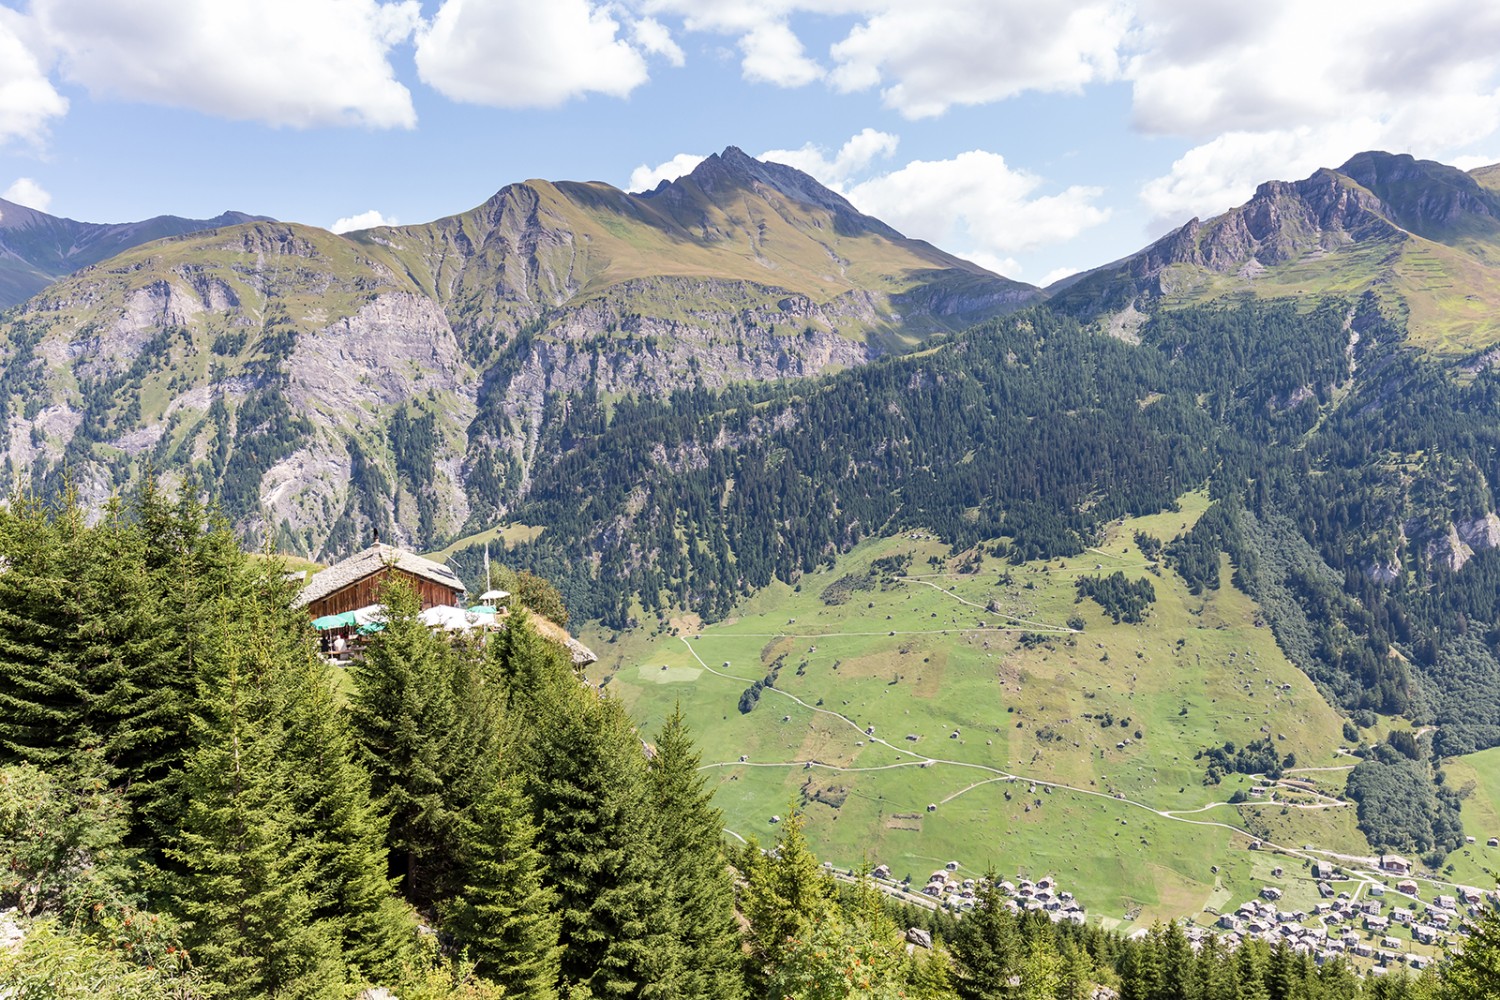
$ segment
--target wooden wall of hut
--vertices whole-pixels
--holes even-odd
[[[311,618],[315,619],[326,615],[337,614],[380,603],[379,591],[387,576],[394,573],[417,592],[423,610],[437,605],[459,605],[461,593],[440,583],[408,573],[398,568],[387,568],[371,574],[325,597],[307,604],[307,609]]]

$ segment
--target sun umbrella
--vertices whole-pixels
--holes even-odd
[[[474,627],[478,620],[478,616],[458,607],[438,605],[420,612],[419,619],[430,628],[442,628],[446,630],[466,630]]]
[[[511,596],[509,592],[502,590],[489,590],[480,595],[480,601],[489,604],[490,602],[503,600]]]
[[[313,627],[321,631],[336,628],[352,626],[357,624],[355,612],[345,612],[337,614],[323,616],[312,621]]]

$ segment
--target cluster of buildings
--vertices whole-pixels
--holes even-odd
[[[1003,880],[997,886],[1008,908],[1015,913],[1038,911],[1045,913],[1055,922],[1085,923],[1087,918],[1085,909],[1070,892],[1062,890],[1054,876],[1047,875],[1034,881],[1018,876],[1015,881]],[[958,913],[972,910],[985,887],[985,880],[960,876],[960,862],[950,860],[944,868],[933,872],[921,889],[912,889],[910,881],[893,879],[888,865],[877,865],[870,874],[875,880],[928,898],[940,907]]]
[[[1217,932],[1230,947],[1255,938],[1273,944],[1284,943],[1295,951],[1313,956],[1320,963],[1349,956],[1372,961],[1375,975],[1400,965],[1419,970],[1430,964],[1433,956],[1412,951],[1412,943],[1437,948],[1449,943],[1450,936],[1467,936],[1471,919],[1483,915],[1486,895],[1476,888],[1461,887],[1453,894],[1438,894],[1427,904],[1418,899],[1421,886],[1413,879],[1404,879],[1395,887],[1399,896],[1388,900],[1386,887],[1378,883],[1367,883],[1368,898],[1354,899],[1349,892],[1333,892],[1331,880],[1342,877],[1328,863],[1317,863],[1313,871],[1322,899],[1310,911],[1281,907],[1282,891],[1275,886],[1263,886],[1258,897],[1219,917],[1215,929],[1192,928],[1197,938]],[[1382,859],[1381,867],[1393,873],[1411,867],[1394,857],[1389,865]],[[1500,903],[1500,893],[1491,896]]]

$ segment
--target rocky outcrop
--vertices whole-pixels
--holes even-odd
[[[1500,517],[1491,512],[1478,517],[1456,523],[1455,528],[1460,538],[1475,552],[1492,549],[1500,547]]]
[[[1474,550],[1462,539],[1455,525],[1450,523],[1444,532],[1429,540],[1425,549],[1425,554],[1429,564],[1445,568],[1452,572],[1459,572],[1474,555]]]

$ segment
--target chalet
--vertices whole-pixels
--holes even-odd
[[[418,594],[422,610],[440,606],[460,605],[466,591],[462,582],[448,567],[396,547],[378,542],[358,553],[330,566],[313,576],[297,598],[297,604],[306,608],[312,619],[349,612],[379,603],[379,591],[388,578],[407,582]]]
[[[1381,855],[1380,866],[1382,870],[1402,875],[1411,874],[1411,862],[1403,857],[1391,854]]]
[[[1397,891],[1405,895],[1412,896],[1418,895],[1419,887],[1415,880],[1407,879],[1398,883],[1397,887]]]
[[[1436,941],[1437,935],[1437,929],[1431,925],[1415,924],[1412,927],[1412,935],[1414,939],[1423,944],[1432,944]]]
[[[1312,866],[1314,879],[1322,881],[1327,881],[1336,878],[1336,868],[1331,862],[1323,861],[1317,861]]]

